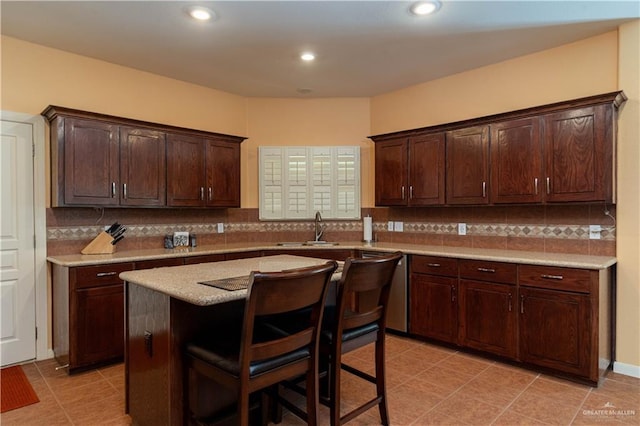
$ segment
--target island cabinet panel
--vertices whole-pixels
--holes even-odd
[[[128,206],[166,206],[166,148],[165,133],[153,130],[128,127],[120,127],[120,204]]]
[[[63,184],[63,191],[57,190],[53,201],[59,205],[119,205],[118,187],[119,177],[119,139],[118,126],[98,121],[60,117],[56,121],[52,134],[54,141],[52,149],[56,149],[59,160],[58,168],[62,168],[62,172],[58,171],[58,182]]]
[[[407,206],[408,173],[408,150],[407,146],[408,140],[406,137],[376,143],[375,148],[375,187],[376,205],[383,206]]]
[[[447,160],[446,187],[446,204],[487,204],[489,200],[488,196],[489,170],[489,126],[476,126],[467,128],[450,131],[446,133],[446,156]]]
[[[527,118],[491,124],[490,158],[491,170],[490,201],[494,203],[539,203],[543,201],[543,157],[542,140],[540,136],[540,121],[538,117]]]
[[[60,364],[67,365],[70,373],[110,363],[122,361],[124,352],[124,327],[123,322],[124,314],[123,283],[118,276],[121,272],[135,269],[132,262],[115,264],[69,268],[54,264],[52,270],[53,345],[54,355]]]
[[[613,201],[613,154],[614,142],[613,109],[611,105],[602,104],[595,106],[559,112],[545,116],[543,121],[546,158],[546,200],[552,202],[589,201]]]
[[[517,264],[471,260],[459,260],[460,287],[459,312],[460,327],[459,331],[461,344],[468,347],[515,359],[517,355],[517,316],[515,307],[517,287]]]
[[[411,260],[409,315],[409,330],[412,334],[435,339],[449,343],[457,343],[458,337],[458,296],[457,259],[426,256],[412,256]]]

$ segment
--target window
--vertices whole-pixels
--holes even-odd
[[[313,219],[317,210],[327,219],[360,219],[360,175],[359,146],[338,146],[336,147],[259,147],[260,219],[270,220],[281,219]]]

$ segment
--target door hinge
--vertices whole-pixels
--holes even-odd
[[[36,326],[35,331],[35,338],[37,341],[38,337],[38,329]]]
[[[34,250],[37,246],[36,240],[37,240],[35,233],[33,236],[33,244]]]
[[[36,150],[35,143],[32,143],[32,157],[35,158],[35,154]]]

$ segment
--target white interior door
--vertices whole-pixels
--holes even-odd
[[[1,212],[0,223],[0,362],[2,366],[36,358],[36,288],[34,203],[34,178],[33,167],[34,149],[33,128],[30,124],[2,120],[0,126],[1,133],[0,152],[0,183],[1,195],[0,206]]]

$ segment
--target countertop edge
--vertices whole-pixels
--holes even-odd
[[[51,263],[66,267],[90,266],[117,263],[185,257],[262,250],[266,251],[287,249],[304,250],[315,250],[319,249],[328,250],[351,249],[364,251],[389,252],[400,251],[409,255],[419,255],[434,256],[513,263],[520,263],[546,266],[567,267],[598,270],[609,268],[617,263],[616,257],[572,254],[532,252],[513,250],[479,249],[475,248],[426,246],[411,244],[391,243],[340,242],[336,245],[318,246],[279,246],[274,243],[266,244],[237,244],[205,246],[183,250],[155,249],[135,250],[107,255],[70,255],[48,256],[47,261]]]

